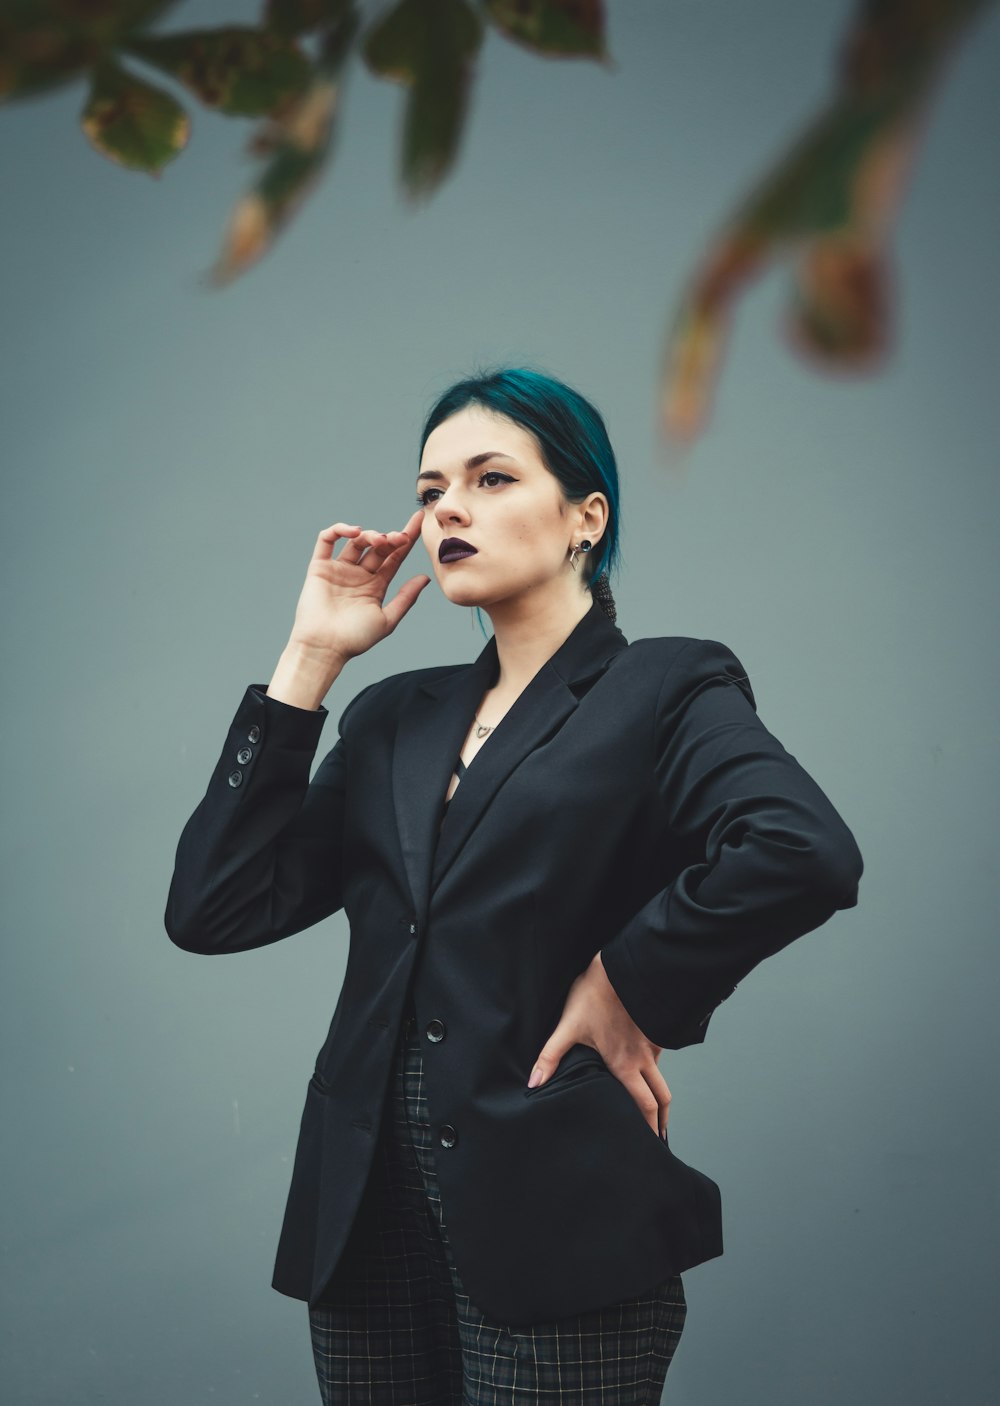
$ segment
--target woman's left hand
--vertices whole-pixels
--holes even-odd
[[[656,1063],[662,1049],[647,1038],[630,1017],[606,974],[598,951],[589,966],[573,981],[559,1022],[539,1053],[528,1086],[537,1087],[551,1078],[565,1052],[576,1043],[587,1044],[599,1052],[612,1073],[625,1085],[653,1131],[662,1137],[666,1131],[671,1093]]]

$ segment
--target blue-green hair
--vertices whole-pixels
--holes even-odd
[[[542,372],[526,367],[502,367],[477,373],[453,384],[440,396],[428,414],[422,430],[418,462],[431,431],[448,418],[472,403],[504,416],[534,435],[543,462],[559,483],[567,500],[578,503],[595,490],[605,495],[610,509],[606,526],[596,549],[583,557],[583,579],[588,586],[603,572],[610,578],[620,570],[619,519],[619,480],[616,460],[601,413],[588,399],[566,384]],[[474,610],[482,633],[487,635],[479,606]]]

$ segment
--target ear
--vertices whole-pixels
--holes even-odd
[[[579,506],[580,516],[580,530],[596,547],[606,528],[610,517],[610,510],[606,496],[602,493],[595,491]]]

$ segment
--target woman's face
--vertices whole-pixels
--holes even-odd
[[[583,589],[582,556],[574,572],[568,558],[569,547],[587,536],[596,546],[605,522],[606,498],[594,492],[578,505],[565,502],[559,483],[542,462],[535,437],[512,420],[472,404],[440,423],[426,439],[415,488],[425,507],[421,534],[442,591],[455,604],[485,607],[560,580],[561,588]],[[442,562],[438,551],[447,538],[459,538],[475,549],[475,553]]]

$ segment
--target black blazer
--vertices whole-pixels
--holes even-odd
[[[675,1049],[703,1041],[711,1013],[758,962],[856,902],[863,861],[851,832],[820,788],[758,719],[752,689],[738,658],[719,641],[674,636],[628,641],[595,602],[514,703],[470,764],[445,814],[444,794],[481,696],[499,672],[494,638],[472,663],[416,669],[367,685],[342,712],[336,744],[308,776],[327,711],[300,709],[268,697],[262,684],[246,688],[204,797],[181,833],[165,914],[166,932],[184,950],[208,954],[247,950],[288,937],[344,907],[351,937],[343,988],[309,1083],[273,1280],[276,1290],[316,1305],[339,1262],[366,1185],[404,1007],[411,992],[424,1042],[426,1083],[445,1222],[464,1288],[481,1310],[506,1323],[524,1325],[607,1305],[722,1253],[719,1188],[658,1136],[595,1048],[573,1045],[545,1085],[526,1088],[533,1061],[558,1022],[570,985],[598,951],[626,1010],[653,1043]]]

